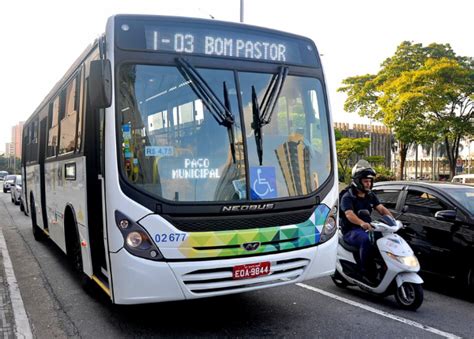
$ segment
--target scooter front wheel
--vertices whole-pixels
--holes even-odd
[[[331,274],[331,278],[336,286],[340,288],[346,288],[349,284],[349,282],[336,270],[332,276]]]
[[[417,310],[421,305],[423,301],[423,289],[421,285],[407,282],[405,282],[395,290],[395,298],[399,306],[404,309],[413,310]]]

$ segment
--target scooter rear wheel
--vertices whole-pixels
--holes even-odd
[[[331,274],[331,278],[336,286],[340,288],[347,288],[347,287],[349,284],[349,282],[336,270],[332,276]]]
[[[420,284],[416,284],[405,282],[395,290],[395,298],[398,304],[401,308],[414,311],[420,307],[423,301],[423,289]]]

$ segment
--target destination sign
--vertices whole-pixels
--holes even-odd
[[[188,31],[178,31],[152,28],[148,28],[146,32],[146,48],[161,51],[171,51],[179,53],[187,53],[191,54],[195,53],[216,56],[243,58],[272,61],[281,62],[286,62],[288,59],[293,60],[301,61],[296,48],[291,42],[267,38],[255,37],[243,34],[231,34],[228,32],[223,34],[209,33],[193,30],[192,32]]]
[[[182,54],[192,54],[216,57],[234,58],[290,64],[318,66],[317,52],[311,40],[263,29],[220,23],[215,24],[211,22],[204,25],[201,21],[177,22],[172,21],[126,20],[117,21],[117,41],[120,48],[138,50],[150,50],[160,52],[170,52]]]

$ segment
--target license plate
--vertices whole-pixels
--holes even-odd
[[[270,262],[262,262],[258,263],[243,265],[238,265],[233,267],[233,279],[244,279],[255,278],[259,276],[262,276],[270,274],[270,269],[271,265]]]

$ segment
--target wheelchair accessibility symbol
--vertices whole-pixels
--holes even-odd
[[[276,198],[277,196],[275,168],[273,167],[251,167],[250,170],[251,194],[251,199],[255,200],[272,198]]]

